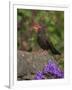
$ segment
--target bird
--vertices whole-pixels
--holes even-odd
[[[39,25],[41,24],[34,23],[33,26],[33,28],[37,34],[37,41],[40,47],[44,50],[49,50],[53,53],[51,54],[57,55],[61,55],[61,54],[54,46],[49,37],[46,37],[45,33],[44,35],[45,31],[44,25]]]

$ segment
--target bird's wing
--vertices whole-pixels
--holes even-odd
[[[52,44],[49,38],[48,37],[44,35],[42,38],[44,39],[42,39],[44,44],[49,48],[50,48],[50,44]],[[52,45],[52,46],[53,46],[54,45]]]

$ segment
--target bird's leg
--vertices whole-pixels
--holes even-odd
[[[40,48],[39,53],[46,56],[48,53],[48,51],[46,50],[41,49]]]
[[[43,50],[42,53],[42,55],[46,55],[44,56],[48,55],[48,51],[47,50]]]
[[[37,51],[42,52],[43,52],[43,49],[40,49]]]

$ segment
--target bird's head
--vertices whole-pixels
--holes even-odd
[[[33,22],[33,26],[32,26],[35,31],[35,32],[39,32],[41,30],[42,26],[40,24],[34,23]]]

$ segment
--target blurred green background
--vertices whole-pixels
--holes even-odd
[[[62,53],[64,52],[64,11],[56,11],[48,10],[50,11],[46,10],[35,10],[21,9],[17,9],[17,43],[18,49],[23,49],[22,41],[23,42],[25,43],[23,43],[25,47],[26,46],[25,48],[28,47],[26,48],[31,47],[33,51],[34,50],[40,49],[39,48],[36,38],[37,38],[35,31],[32,29],[33,21],[37,23],[42,23],[44,24],[46,28],[45,27],[46,33],[46,35],[49,36],[50,39],[56,48]]]

